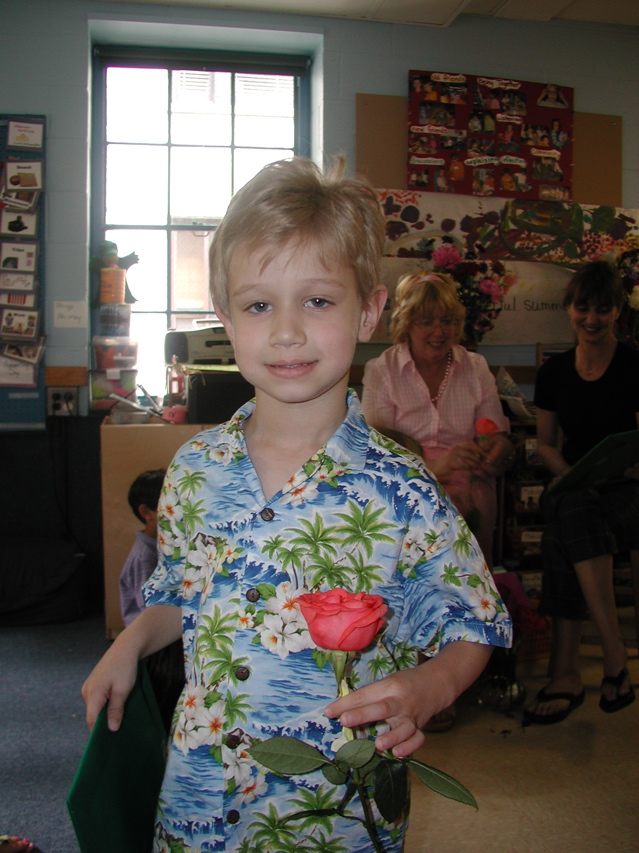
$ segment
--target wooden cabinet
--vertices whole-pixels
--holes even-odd
[[[107,421],[101,426],[101,470],[106,637],[112,640],[125,628],[121,619],[118,581],[124,563],[134,541],[136,532],[143,527],[131,510],[127,498],[130,485],[139,474],[146,470],[168,467],[169,463],[180,446],[207,426],[199,424],[177,425],[158,423],[122,425],[111,424]]]

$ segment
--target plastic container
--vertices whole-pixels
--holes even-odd
[[[111,409],[118,401],[109,396],[113,393],[120,395],[118,396],[135,398],[138,371],[129,369],[111,369],[107,370],[92,370],[90,374],[91,408],[100,410]]]
[[[129,337],[130,333],[131,313],[131,304],[108,303],[100,306],[100,334],[103,336]]]
[[[138,350],[138,343],[127,337],[111,336],[94,336],[92,341],[95,358],[96,369],[114,369],[133,368],[137,362]]]
[[[126,270],[114,267],[100,269],[100,303],[124,303]]]

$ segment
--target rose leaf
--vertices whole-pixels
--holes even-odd
[[[284,774],[301,774],[311,772],[329,763],[319,750],[295,738],[284,736],[276,736],[251,747],[246,751],[257,761],[273,771]]]
[[[469,805],[476,809],[479,809],[474,797],[463,785],[452,777],[437,769],[413,759],[409,759],[408,763],[419,777],[421,781],[437,793],[441,795],[461,803]]]
[[[374,798],[379,811],[387,822],[392,823],[403,813],[408,801],[408,769],[405,763],[395,760],[382,759],[375,768],[374,783]]]
[[[349,766],[353,768],[360,768],[365,766],[371,759],[375,752],[375,746],[373,741],[366,739],[356,739],[346,743],[340,748],[336,754],[336,760],[345,762]]]

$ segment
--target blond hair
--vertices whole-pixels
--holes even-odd
[[[302,250],[311,243],[319,248],[321,262],[325,265],[334,262],[347,265],[355,273],[359,297],[364,305],[380,282],[380,262],[384,241],[385,222],[377,194],[367,179],[361,176],[344,177],[345,158],[338,156],[332,169],[324,174],[312,161],[300,157],[275,162],[267,166],[235,194],[220,225],[215,232],[209,254],[210,284],[213,301],[224,313],[228,313],[228,276],[233,253],[240,248],[248,253],[265,249],[262,261],[265,267],[283,246],[292,241]]]
[[[395,294],[395,304],[391,317],[390,333],[394,343],[402,343],[408,339],[411,325],[417,321],[433,314],[436,309],[443,314],[453,315],[456,325],[455,343],[459,343],[462,336],[466,309],[458,299],[456,282],[448,275],[443,273],[413,273],[404,275],[399,279]]]

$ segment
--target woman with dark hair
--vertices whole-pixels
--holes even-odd
[[[544,499],[546,521],[542,542],[544,569],[541,612],[553,618],[553,644],[549,681],[525,711],[524,721],[549,724],[561,721],[583,702],[584,693],[579,670],[581,621],[588,611],[601,637],[604,673],[599,703],[602,711],[615,712],[629,705],[635,697],[627,669],[627,654],[619,627],[613,585],[613,554],[639,547],[639,461],[625,470],[625,481],[595,488],[557,490]],[[609,435],[634,430],[639,426],[639,353],[616,339],[615,326],[624,298],[617,270],[603,260],[586,264],[572,276],[563,299],[577,342],[575,347],[553,356],[538,369],[535,392],[539,456],[557,481],[592,448]]]

